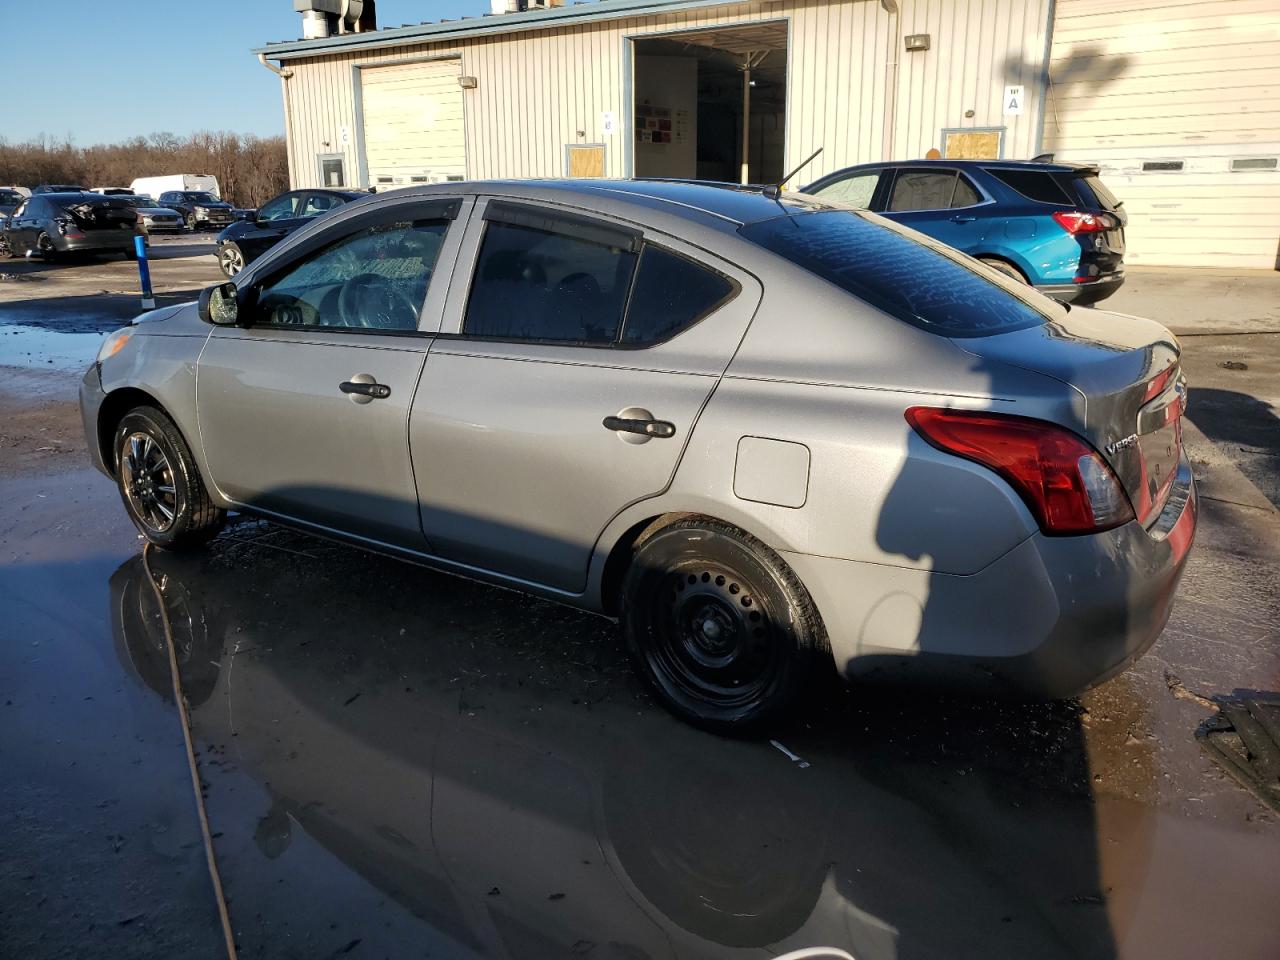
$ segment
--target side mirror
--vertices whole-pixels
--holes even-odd
[[[201,319],[207,323],[220,326],[237,326],[240,321],[240,303],[236,285],[230,281],[202,289],[198,302],[198,308]]]

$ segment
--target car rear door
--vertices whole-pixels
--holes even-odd
[[[746,272],[670,237],[653,235],[563,207],[489,198],[471,219],[440,335],[428,358],[411,415],[410,439],[424,531],[433,553],[447,560],[574,593],[584,590],[589,559],[598,535],[622,508],[666,489],[698,417],[747,328],[760,297],[759,284]]]
[[[33,213],[43,202],[33,198],[20,203],[9,219],[8,234],[10,249],[15,256],[24,256],[32,244],[32,233],[30,225]]]
[[[215,327],[198,360],[196,398],[200,437],[210,480],[231,500],[261,511],[397,547],[420,551],[424,546],[407,440],[410,405],[438,322],[459,239],[451,225],[470,200],[406,198],[343,218],[290,252],[285,260],[273,259],[236,277],[240,298],[251,327]]]
[[[896,170],[892,181],[884,192],[882,215],[919,231],[964,252],[971,252],[977,248],[985,235],[988,215],[995,203],[983,195],[970,178],[954,168],[930,165],[926,167],[901,167]]]

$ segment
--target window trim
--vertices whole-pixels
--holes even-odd
[[[316,157],[316,169],[321,188],[331,190],[340,189],[350,189],[347,180],[348,165],[345,153],[318,153]],[[324,171],[324,165],[326,161],[339,161],[342,165],[342,183],[336,187],[332,187],[325,182]]]
[[[560,234],[599,245],[619,247],[637,255],[644,238],[641,231],[608,221],[547,207],[504,200],[492,200],[486,207],[481,219],[486,222],[497,222],[519,227]]]
[[[439,333],[421,330],[423,316],[431,291],[440,273],[439,268],[448,238],[461,207],[461,198],[440,202],[412,204],[355,217],[347,223],[341,235],[330,241],[317,243],[323,236],[313,237],[310,242],[290,252],[295,254],[269,272],[254,276],[248,286],[247,308],[254,319],[241,329],[251,332],[257,330],[333,333],[345,335],[364,335],[414,337],[436,337]],[[446,225],[440,253],[421,304],[417,307],[417,324],[412,330],[396,330],[316,324],[266,324],[256,317],[262,288],[269,285],[313,255],[326,251],[364,231],[406,221],[415,225],[439,223]]]

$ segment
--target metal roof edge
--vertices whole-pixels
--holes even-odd
[[[583,3],[543,10],[388,28],[362,33],[343,34],[322,39],[275,42],[252,50],[253,54],[279,60],[318,56],[350,48],[365,50],[418,43],[441,42],[459,38],[528,31],[637,16],[670,12],[693,8],[765,2],[769,0],[597,0],[592,3]]]

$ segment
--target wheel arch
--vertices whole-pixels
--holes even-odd
[[[976,259],[984,261],[988,260],[1001,262],[1017,270],[1027,284],[1033,283],[1024,263],[1009,253],[982,252],[971,255]]]
[[[129,411],[140,406],[152,406],[168,417],[189,448],[193,450],[189,439],[172,415],[158,398],[144,390],[136,387],[123,387],[112,391],[106,395],[99,409],[97,427],[97,441],[102,460],[113,478],[117,476],[113,438],[120,423]]]

